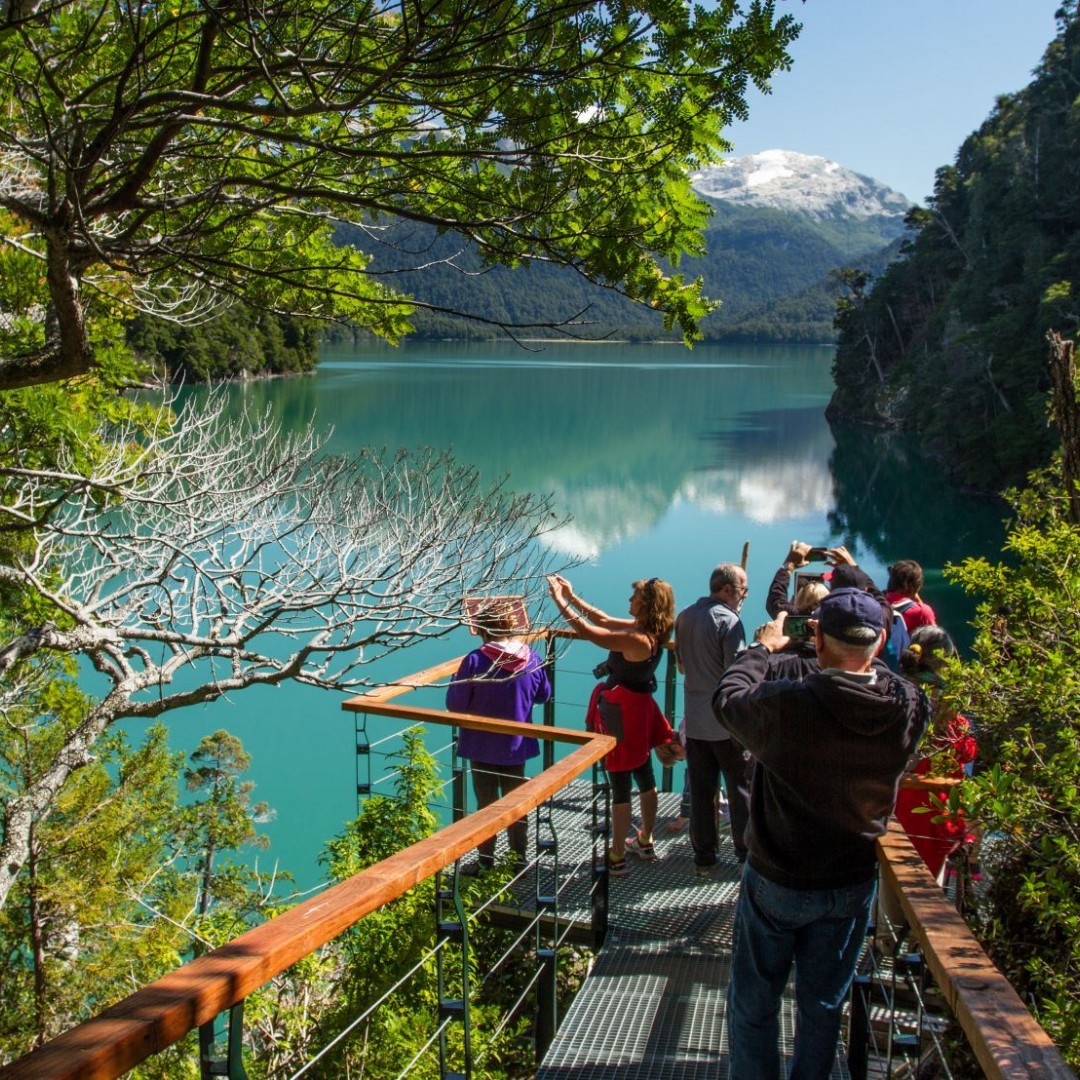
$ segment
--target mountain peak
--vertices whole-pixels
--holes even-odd
[[[785,150],[775,149],[740,157],[729,158],[721,165],[706,168],[690,175],[693,188],[706,197],[748,207],[766,207],[820,218],[837,216],[902,218],[912,204],[906,197],[872,178],[862,175],[826,158]]]

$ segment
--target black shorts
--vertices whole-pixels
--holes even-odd
[[[651,752],[650,755],[642,765],[635,769],[623,771],[614,771],[608,770],[608,775],[611,793],[612,804],[629,803],[631,799],[631,776],[636,780],[639,793],[651,791],[656,788],[656,783]]]

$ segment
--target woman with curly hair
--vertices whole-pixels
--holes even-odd
[[[943,676],[948,660],[956,655],[955,645],[946,631],[937,625],[919,627],[912,632],[910,644],[900,656],[900,672],[911,681],[921,685],[930,698],[934,718],[921,746],[921,756],[910,771],[913,776],[937,776],[961,779],[966,773],[966,768],[976,757],[977,745],[968,720],[948,706],[942,699]],[[949,811],[949,788],[900,788],[895,813],[913,845],[937,880],[942,883],[947,857],[963,844],[974,840],[963,816]]]
[[[652,696],[657,687],[655,673],[674,626],[675,607],[673,590],[667,582],[657,578],[634,581],[629,602],[629,618],[612,616],[578,598],[567,578],[555,574],[548,579],[551,596],[577,636],[608,650],[608,659],[594,672],[607,678],[593,690],[586,718],[587,728],[613,735],[619,743],[604,761],[612,791],[612,843],[606,859],[612,876],[626,875],[627,834],[631,823],[631,779],[637,780],[642,827],[628,847],[645,862],[657,859],[652,838],[657,806],[656,784],[651,755],[651,748],[668,743],[672,757],[681,757],[681,744]]]

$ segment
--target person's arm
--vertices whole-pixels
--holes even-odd
[[[606,625],[595,625],[585,613],[580,611],[581,603],[573,594],[569,580],[553,574],[549,579],[549,592],[564,618],[579,637],[608,650],[622,653],[630,660],[643,660],[652,653],[652,643],[646,634],[637,630],[633,619],[616,620],[598,612],[606,621]],[[599,609],[589,608],[590,613]],[[574,606],[580,609],[576,613]]]
[[[536,690],[533,700],[534,704],[542,705],[549,701],[552,695],[552,687],[549,674],[540,657],[536,653],[531,654],[537,665],[533,672],[533,676],[536,681]]]
[[[635,627],[635,622],[631,618],[611,616],[602,610],[587,603],[578,596],[570,586],[567,598],[570,605],[578,610],[593,626],[604,629],[618,631]]]
[[[727,731],[756,756],[762,744],[764,729],[764,713],[759,701],[763,688],[767,693],[778,684],[774,682],[765,687],[769,680],[769,663],[772,652],[783,648],[789,640],[782,630],[787,615],[782,614],[777,619],[765,624],[755,632],[754,641],[736,659],[721,678],[713,698],[713,710],[717,719]]]
[[[466,713],[471,712],[470,708],[473,692],[474,653],[470,653],[463,658],[458,670],[452,678],[446,693],[446,707],[448,711]]]
[[[786,563],[775,572],[766,597],[765,608],[770,618],[775,618],[788,602],[789,583],[792,570],[790,563]]]
[[[721,638],[720,645],[723,670],[726,670],[746,647],[745,632],[741,619],[736,615],[732,621],[726,622],[720,627]]]
[[[879,603],[887,604],[884,594],[866,571],[861,568],[844,545],[828,550],[827,559],[834,568],[846,564],[849,568],[848,572],[855,587],[867,592],[875,598]]]

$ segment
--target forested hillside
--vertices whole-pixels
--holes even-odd
[[[819,342],[834,339],[835,294],[828,282],[830,272],[845,265],[881,266],[886,246],[897,234],[898,226],[841,217],[827,220],[766,207],[744,207],[712,199],[713,217],[705,231],[707,250],[703,257],[684,260],[678,269],[689,278],[701,276],[708,296],[721,300],[721,307],[701,323],[705,340],[740,340],[770,342]],[[485,268],[459,237],[400,223],[373,233],[354,228],[339,230],[338,239],[372,254],[377,272],[392,275],[396,286],[422,298],[432,309],[419,308],[412,320],[416,337],[489,338],[503,335],[497,323],[515,323],[524,337],[554,336],[550,326],[570,320],[566,330],[587,337],[615,336],[632,340],[678,339],[677,333],[665,333],[660,313],[587,281],[570,269],[535,263],[514,268]],[[470,321],[450,314],[463,310],[479,317]]]
[[[1059,11],[1059,31],[1027,89],[999,99],[986,122],[962,144],[954,165],[940,169],[930,204],[908,215],[914,234],[897,260],[869,286],[855,276],[837,318],[840,332],[831,415],[917,430],[950,471],[972,485],[992,490],[1021,481],[1030,468],[1045,463],[1058,441],[1047,422],[1049,381],[1045,332],[1051,327],[1074,334],[1080,316],[1080,112],[1074,104],[1080,83],[1080,23],[1076,0],[1069,0]]]
[[[164,371],[168,378],[199,382],[214,379],[303,373],[314,369],[323,326],[313,320],[258,312],[240,304],[229,308],[214,319],[199,324],[183,325],[142,314],[127,325],[127,341],[138,356]]]

